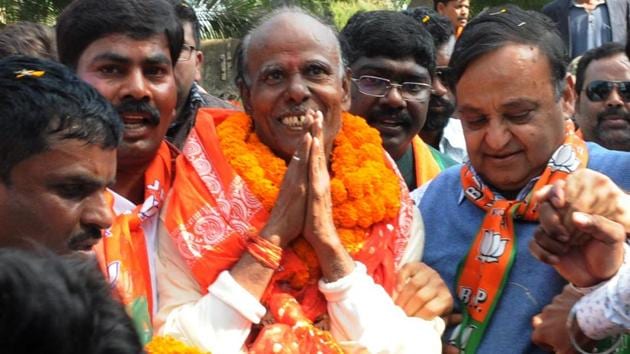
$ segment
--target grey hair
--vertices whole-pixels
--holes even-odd
[[[345,75],[345,71],[347,66],[344,60],[339,39],[339,34],[336,28],[327,21],[305,9],[295,6],[282,6],[261,17],[252,28],[248,31],[239,44],[236,50],[235,57],[235,66],[236,70],[235,81],[236,86],[243,84],[249,87],[250,81],[247,71],[247,58],[249,48],[253,34],[264,24],[278,16],[286,14],[297,14],[306,16],[311,18],[318,22],[329,30],[336,40],[335,44],[338,54],[338,59],[339,66],[338,70],[340,79]]]

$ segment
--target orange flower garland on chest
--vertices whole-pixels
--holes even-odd
[[[368,229],[374,224],[397,217],[400,206],[400,187],[398,178],[386,160],[378,131],[368,126],[364,119],[344,112],[342,118],[342,127],[334,142],[331,161],[331,195],[333,203],[333,219],[341,241],[348,252],[353,255],[360,251],[370,234]],[[243,112],[233,114],[216,128],[222,150],[233,168],[244,180],[248,187],[261,202],[267,211],[271,211],[276,201],[281,183],[287,168],[285,161],[275,155],[267,146],[262,143],[253,131],[252,120]],[[292,243],[293,250],[307,266],[310,279],[318,279],[318,262],[311,248],[301,237]],[[304,275],[298,279],[293,279],[292,285],[300,287],[305,280]]]

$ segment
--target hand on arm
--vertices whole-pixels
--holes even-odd
[[[553,185],[542,189],[536,196],[539,201],[540,226],[529,245],[533,255],[540,260],[553,266],[564,278],[578,286],[585,287],[594,285],[613,276],[622,264],[624,251],[623,247],[626,237],[626,232],[621,222],[625,222],[625,211],[630,207],[627,203],[627,196],[616,187],[608,178],[593,171],[584,170],[569,178],[566,183],[559,181]]]

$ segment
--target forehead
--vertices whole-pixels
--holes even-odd
[[[630,80],[630,62],[624,52],[608,57],[594,60],[590,63],[585,71],[584,79],[587,83],[594,80],[627,81]]]
[[[185,44],[192,45],[194,45],[194,38],[193,27],[192,23],[188,22],[182,22],[182,26],[184,33],[184,40]]]
[[[12,172],[12,178],[32,177],[46,181],[50,181],[61,178],[89,176],[93,178],[97,178],[106,184],[115,178],[116,154],[116,149],[104,149],[96,144],[89,144],[84,141],[73,139],[67,139],[59,140],[53,139],[50,144],[49,148],[43,152],[32,156],[24,160],[17,164]]]
[[[322,60],[338,65],[341,56],[338,41],[332,30],[309,16],[297,13],[278,15],[261,25],[251,37],[246,53],[249,70],[258,70],[262,64],[283,63],[288,64],[297,63],[303,60]]]
[[[83,63],[90,62],[110,56],[114,56],[131,60],[135,60],[142,61],[148,59],[157,59],[172,62],[167,38],[165,34],[157,34],[146,38],[140,39],[133,38],[125,34],[111,34],[100,38],[90,43],[82,53],[79,59],[79,66]]]
[[[521,44],[507,44],[500,48],[485,54],[471,62],[466,68],[456,86],[456,92],[458,103],[464,105],[470,102],[480,102],[492,99],[493,102],[508,102],[512,100],[525,99],[537,101],[543,99],[554,99],[550,64],[548,59],[537,47]],[[484,93],[479,92],[479,83],[483,83]]]
[[[446,6],[452,7],[456,7],[462,5],[469,5],[469,1],[467,0],[451,0],[446,3]]]
[[[396,59],[378,56],[380,57],[362,57],[355,61],[351,66],[352,71],[356,74],[367,74],[371,72],[385,77],[390,79],[411,78],[418,79],[429,78],[429,73],[427,69],[416,62],[415,59],[407,57],[407,58]]]

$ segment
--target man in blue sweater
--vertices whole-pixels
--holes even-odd
[[[527,246],[538,224],[536,203],[531,199],[532,193],[548,183],[564,178],[578,168],[585,167],[602,172],[623,188],[630,189],[630,153],[610,151],[592,143],[586,143],[574,134],[569,118],[573,112],[574,93],[565,79],[567,55],[558,32],[547,17],[509,5],[487,10],[471,21],[457,43],[451,61],[455,77],[454,85],[457,98],[457,113],[462,121],[470,162],[447,170],[430,183],[417,199],[425,225],[426,241],[423,261],[438,271],[459,301],[455,310],[462,313],[463,320],[459,327],[452,326],[445,336],[452,351],[454,346],[466,353],[538,353],[544,350],[531,342],[531,319],[567,284],[552,268],[535,260]]]

